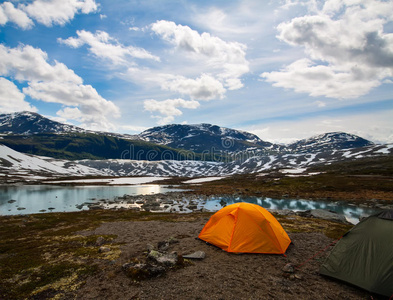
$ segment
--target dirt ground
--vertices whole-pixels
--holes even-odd
[[[330,244],[333,240],[318,232],[304,233],[288,233],[294,245],[289,246],[286,255],[240,254],[228,253],[195,238],[209,218],[201,217],[194,221],[180,222],[150,221],[123,221],[103,223],[97,229],[78,233],[86,236],[93,235],[118,235],[113,242],[121,244],[121,256],[114,261],[99,261],[99,271],[94,275],[87,278],[84,285],[76,291],[76,299],[236,299],[382,299],[377,296],[350,285],[319,275],[319,267],[331,248],[311,260],[306,262],[310,258]],[[168,251],[175,251],[179,254],[185,255],[200,249],[206,253],[206,259],[195,261],[190,265],[183,268],[171,270],[161,277],[144,280],[137,282],[126,276],[121,267],[124,264],[136,259],[144,260],[146,256],[147,244],[156,246],[158,242],[166,240],[171,237],[177,239],[178,243],[172,244]],[[303,266],[295,272],[295,278],[290,279],[288,275],[281,270],[288,263],[298,266],[305,262]]]

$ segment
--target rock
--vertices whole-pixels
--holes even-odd
[[[196,210],[197,209],[197,205],[188,205],[186,208],[190,210]]]
[[[146,247],[148,252],[152,251],[153,249],[154,251],[154,246],[151,244],[147,244]]]
[[[294,277],[299,280],[302,280],[303,278],[301,275],[297,274],[295,274]]]
[[[127,263],[122,266],[122,270],[124,271],[127,276],[134,280],[142,280],[160,276],[166,273],[166,269],[162,266],[152,265],[153,264],[135,263]]]
[[[282,269],[283,272],[288,273],[294,273],[294,268],[292,264],[289,263],[285,265]]]
[[[205,252],[201,251],[197,251],[191,254],[185,255],[183,255],[183,258],[190,259],[204,259],[206,256]]]
[[[170,267],[176,265],[178,261],[178,256],[176,252],[166,253],[162,253],[158,251],[154,250],[151,250],[148,255],[148,259],[156,263],[161,264],[165,266]]]
[[[347,224],[349,223],[344,216],[331,211],[320,209],[312,209],[314,210],[309,210],[302,212],[298,212],[298,215],[305,217],[312,217],[316,218],[321,219],[338,222]]]
[[[104,253],[109,252],[112,250],[108,247],[102,246],[99,248],[99,253]]]
[[[164,252],[168,250],[170,245],[169,242],[165,241],[161,241],[160,243],[159,241],[157,247],[159,251]]]

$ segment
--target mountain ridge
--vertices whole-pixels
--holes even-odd
[[[86,130],[75,126],[54,121],[33,112],[20,112],[0,115],[0,125],[1,143],[20,152],[54,157],[60,159],[119,159],[126,158],[134,160],[182,160],[187,159],[196,160],[229,161],[241,159],[245,157],[323,152],[371,146],[375,144],[356,135],[343,132],[334,132],[321,134],[286,145],[279,145],[264,141],[254,134],[248,132],[205,123],[188,125],[189,124],[172,124],[150,128],[137,135],[130,135]]]

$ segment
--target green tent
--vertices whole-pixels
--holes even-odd
[[[374,293],[380,294],[389,297],[393,296],[393,210],[387,210],[368,217],[360,222],[344,235],[332,250],[330,254],[319,270],[321,274],[342,280]]]

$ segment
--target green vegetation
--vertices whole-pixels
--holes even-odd
[[[175,214],[126,211],[109,211],[84,211],[72,213],[52,213],[23,216],[6,216],[0,217],[0,282],[0,299],[16,299],[73,298],[74,292],[83,285],[88,276],[98,275],[102,272],[116,272],[121,266],[115,263],[121,253],[121,244],[116,242],[116,235],[89,235],[85,236],[79,232],[94,229],[104,222],[123,221],[135,222],[139,221],[192,222],[210,217],[211,213]],[[276,216],[287,232],[321,232],[332,238],[337,238],[351,228],[350,226],[323,220],[304,218],[297,216]],[[99,251],[102,245],[111,250],[107,252]]]
[[[90,133],[69,133],[60,135],[51,133],[42,133],[44,134],[26,135],[4,135],[1,143],[19,152],[51,157],[59,159],[77,160],[84,159],[93,159],[97,160],[104,159],[118,159],[155,160],[167,159],[182,160],[187,158],[197,160],[216,160],[221,158],[220,154],[210,155],[203,155],[184,150],[176,149],[139,140],[128,140],[120,138]]]
[[[198,193],[207,195],[218,194],[234,194],[264,196],[275,198],[291,197],[292,198],[321,199],[342,200],[354,202],[367,202],[377,198],[380,202],[393,203],[393,156],[383,156],[383,157],[336,163],[329,165],[312,168],[307,171],[310,173],[316,172],[321,173],[307,176],[293,177],[287,176],[279,172],[272,172],[265,174],[248,174],[236,175],[222,179],[218,181],[207,182],[197,186],[193,186],[194,191],[191,193]],[[168,180],[166,184],[172,184]]]

